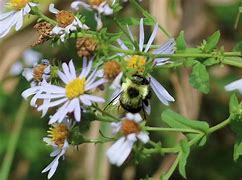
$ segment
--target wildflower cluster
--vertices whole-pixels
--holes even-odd
[[[191,49],[186,47],[183,32],[177,39],[173,38],[156,22],[153,17],[134,0],[129,1],[134,7],[140,10],[144,17],[135,19],[135,23],[124,27],[117,19],[119,12],[126,1],[110,0],[86,0],[73,1],[70,5],[71,11],[57,9],[54,4],[49,4],[49,11],[56,16],[52,19],[44,15],[39,8],[39,4],[31,0],[11,0],[6,4],[11,10],[0,15],[0,38],[5,37],[14,26],[17,32],[22,26],[24,17],[28,14],[38,16],[38,22],[34,27],[37,31],[39,36],[34,46],[43,44],[48,41],[53,42],[53,48],[60,44],[64,44],[74,39],[76,43],[76,57],[66,62],[61,61],[57,67],[51,59],[43,59],[37,63],[32,63],[33,68],[25,68],[22,74],[30,83],[30,87],[21,93],[25,100],[30,99],[30,105],[42,113],[42,117],[47,117],[49,126],[48,136],[43,139],[47,144],[53,147],[53,152],[49,155],[55,159],[41,172],[48,172],[48,178],[52,177],[58,166],[60,160],[71,146],[76,146],[85,143],[97,142],[101,143],[114,141],[113,145],[107,150],[106,155],[110,163],[120,167],[125,162],[132,152],[147,155],[155,153],[177,153],[178,161],[186,161],[187,155],[184,149],[189,149],[191,145],[205,143],[208,134],[212,133],[217,128],[211,127],[205,122],[193,122],[170,110],[162,112],[162,120],[167,124],[169,128],[148,126],[150,114],[153,108],[150,103],[151,97],[157,98],[162,105],[167,106],[176,100],[160,83],[158,77],[153,76],[154,69],[174,68],[185,65],[185,61],[189,60],[188,66],[192,67],[191,80],[192,86],[203,92],[209,91],[206,67],[212,64],[221,64],[235,65],[228,58],[233,57],[241,58],[240,52],[229,53],[223,52],[219,59],[217,54],[221,50],[216,49],[218,33],[210,37],[207,42],[194,53],[189,53]],[[113,133],[113,137],[104,137],[97,141],[90,140],[78,131],[84,120],[90,123],[95,120],[110,123]],[[164,148],[150,140],[149,133],[153,131],[167,131],[184,133],[184,137],[178,145],[172,148]],[[96,27],[92,29],[83,13],[83,8],[94,13],[93,19],[96,23]],[[120,30],[117,34],[106,29],[104,19],[112,20]],[[166,41],[160,45],[154,43],[159,31],[168,36]],[[226,86],[226,90],[242,89],[241,79]],[[153,28],[150,36],[146,38],[145,25]],[[184,168],[179,168],[181,175],[185,177]],[[112,93],[110,99],[104,94],[108,91]],[[168,180],[172,173],[168,172],[164,177]],[[138,36],[131,30],[138,27]],[[92,114],[93,119],[84,118],[88,114]],[[110,111],[110,107],[116,109],[115,113]],[[73,138],[73,134],[78,134],[79,138]],[[208,60],[213,62],[207,65]],[[178,166],[185,166],[185,162],[180,165]]]

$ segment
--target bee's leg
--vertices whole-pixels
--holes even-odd
[[[146,114],[143,102],[142,105],[142,109],[144,116],[144,120],[148,120],[146,118]]]

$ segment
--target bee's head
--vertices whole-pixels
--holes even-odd
[[[149,81],[144,77],[140,75],[136,75],[138,74],[134,75],[133,75],[131,79],[132,82],[138,85],[148,85],[149,83]]]
[[[49,61],[47,59],[43,59],[42,61],[41,59],[41,64],[44,65],[49,65]]]

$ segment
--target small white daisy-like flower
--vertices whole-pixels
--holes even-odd
[[[95,11],[95,19],[97,23],[97,28],[98,30],[102,28],[103,24],[102,25],[101,15],[112,15],[113,13],[113,9],[111,7],[115,2],[116,1],[112,1],[110,4],[110,0],[81,0],[79,1],[74,1],[71,5],[72,9],[77,10],[75,11],[79,10],[80,7],[82,7],[86,9],[91,11]]]
[[[70,120],[66,119],[61,123],[51,125],[53,126],[48,130],[49,135],[43,139],[47,144],[53,147],[53,150],[50,155],[51,157],[55,157],[53,161],[41,172],[44,173],[49,171],[48,175],[48,179],[50,179],[52,177],[56,170],[59,164],[59,160],[62,156],[64,160],[64,156],[66,152],[69,147],[69,144],[67,140],[69,136],[71,129],[73,126],[72,122]]]
[[[54,6],[54,4],[50,4],[49,7],[49,11],[55,14],[56,14],[56,18],[58,23],[58,25],[57,25],[52,29],[51,33],[52,35],[56,35],[60,36],[61,41],[63,42],[66,36],[72,32],[77,31],[78,28],[85,30],[89,29],[89,27],[81,22],[78,18],[74,16],[74,14],[68,11],[60,10],[62,11],[57,10]]]
[[[237,80],[225,86],[225,90],[229,91],[238,90],[242,95],[242,79],[238,79],[240,80]]]
[[[145,70],[145,66],[147,62],[147,58],[143,56],[138,55],[128,56],[120,52],[120,56],[123,56],[127,63],[127,68],[135,72],[134,74],[140,74],[142,75]],[[158,81],[149,74],[148,73],[147,79],[150,83],[150,85],[153,90],[161,102],[166,105],[169,105],[169,102],[175,101],[174,99]],[[131,47],[132,50],[136,50],[142,52],[148,52],[151,48],[151,46],[157,34],[158,30],[158,24],[156,24],[152,33],[146,45],[144,43],[144,30],[143,19],[141,19],[140,22],[139,48],[140,49],[135,49],[135,45]],[[173,54],[175,51],[175,41],[174,39],[170,39],[164,44],[160,45],[160,47],[159,47],[153,51],[153,54]],[[123,90],[121,86],[121,82],[122,76],[121,74],[118,79],[117,78],[114,85],[113,83],[113,86],[115,90],[113,97],[118,94]],[[160,66],[164,64],[169,63],[169,58],[155,58],[153,61],[153,66]],[[130,50],[129,49],[124,43],[122,40],[118,39],[118,43],[122,49],[126,50]],[[135,43],[134,37],[129,27],[127,25],[127,27],[130,37],[133,41]],[[149,110],[148,106],[146,109]]]
[[[32,2],[29,0],[10,0],[8,4],[7,4],[11,11],[0,14],[0,38],[2,38],[8,34],[11,29],[11,28],[15,26],[15,30],[17,31],[21,28],[23,24],[23,20],[24,16],[30,13],[31,9],[31,7],[36,6],[37,4]]]
[[[121,132],[123,136],[118,139],[108,150],[106,154],[110,163],[119,166],[121,166],[127,158],[132,150],[134,144],[138,139],[145,144],[149,141],[149,137],[147,133],[148,132],[145,132],[141,131],[140,124],[142,121],[140,114],[136,113],[138,114],[127,113],[125,117],[123,118],[122,118],[121,122],[116,123],[112,123],[112,127],[113,133],[116,133]]]
[[[33,67],[35,68],[25,68],[22,74],[26,79],[28,81],[32,81],[31,84],[31,86],[35,86],[42,82],[43,80],[48,81],[48,80],[50,77],[51,67],[48,60],[44,59],[43,59],[40,64],[37,64]]]
[[[41,99],[47,99],[52,100],[48,103],[44,103],[37,109],[40,111],[53,107],[57,107],[61,105],[61,107],[57,111],[50,119],[49,124],[57,122],[61,122],[66,117],[68,113],[74,112],[74,116],[76,121],[81,121],[81,112],[85,106],[90,106],[94,103],[102,103],[106,101],[102,98],[91,94],[91,91],[96,89],[99,86],[105,82],[105,78],[100,78],[104,75],[102,72],[96,69],[92,72],[91,71],[93,61],[91,59],[87,64],[87,59],[83,57],[83,65],[82,70],[79,76],[76,75],[76,71],[72,60],[70,61],[68,66],[65,62],[62,65],[64,73],[59,71],[58,74],[59,78],[63,81],[64,85],[65,83],[64,87],[53,85],[47,83],[41,84],[41,89],[45,94],[41,94],[36,98]]]

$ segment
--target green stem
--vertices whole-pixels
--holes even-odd
[[[149,131],[165,131],[176,132],[191,133],[201,133],[200,131],[192,129],[187,129],[173,128],[167,128],[153,127],[149,127],[145,126],[144,129],[144,130]]]
[[[230,66],[242,67],[242,61],[240,62],[228,59],[224,59],[222,62],[223,64],[232,65]]]
[[[172,54],[152,54],[148,52],[143,52],[131,50],[125,50],[120,48],[114,47],[110,47],[109,50],[118,53],[123,53],[127,55],[139,55],[146,56],[152,58],[209,58],[214,57],[214,54],[212,53],[194,53],[178,54],[180,53]],[[241,54],[237,52],[228,52],[223,54],[225,55],[223,56],[228,57],[241,57]],[[241,66],[241,63],[240,64]]]
[[[10,170],[13,160],[17,145],[20,135],[24,121],[25,118],[27,113],[28,107],[28,102],[24,101],[23,101],[20,106],[18,112],[17,112],[15,121],[13,129],[11,134],[10,137],[6,152],[1,169],[0,178],[2,180],[7,180],[9,175]]]
[[[144,154],[148,154],[159,153],[163,154],[164,153],[175,153],[179,152],[179,148],[175,147],[171,147],[173,148],[162,148],[156,149],[158,148],[144,149],[143,152]]]
[[[98,115],[96,115],[97,119],[96,120],[98,121],[110,123],[117,121],[115,118],[115,120],[112,118],[108,116]]]
[[[174,172],[179,162],[181,155],[181,153],[179,153],[178,156],[177,156],[175,161],[172,165],[168,172],[163,176],[161,176],[161,180],[168,180]]]
[[[59,24],[57,22],[50,18],[46,16],[40,11],[38,7],[32,7],[31,9],[33,14],[44,20],[49,23],[55,26],[55,25]]]
[[[148,12],[141,7],[135,0],[130,0],[130,2],[133,6],[135,8],[139,11],[147,18],[152,20],[155,25],[157,22],[155,18]],[[159,23],[158,25],[160,29],[166,36],[170,38],[171,36]]]
[[[100,143],[104,143],[109,142],[115,140],[113,139],[88,139],[90,140],[85,140],[84,143],[94,143],[95,144]]]
[[[228,119],[227,119],[220,123],[210,128],[208,133],[210,134],[218,130],[223,128],[229,124],[231,120],[229,117]]]

